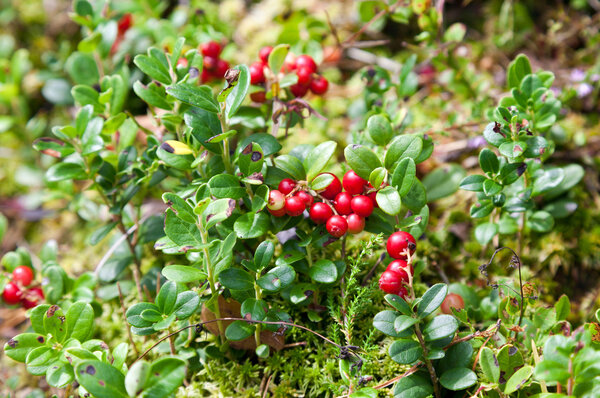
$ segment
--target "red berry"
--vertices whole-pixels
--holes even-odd
[[[206,83],[212,80],[213,76],[212,74],[208,69],[204,68],[203,68],[200,79],[201,81],[201,83]]]
[[[283,208],[282,208],[278,210],[272,210],[267,208],[269,212],[270,213],[274,216],[277,217],[281,217],[285,215],[286,215],[286,210],[284,206]]]
[[[206,55],[203,59],[203,69],[205,70],[212,71],[216,71],[219,60],[218,58],[207,56]]]
[[[286,195],[292,192],[296,185],[295,181],[289,178],[282,179],[278,186],[279,191],[285,195]]]
[[[402,259],[406,260],[406,257],[403,253],[407,248],[412,256],[416,248],[416,242],[413,236],[409,233],[403,231],[399,231],[394,233],[388,238],[387,243],[387,251],[390,256],[395,259]]]
[[[311,84],[312,76],[313,73],[310,68],[305,67],[301,67],[296,70],[296,74],[298,78],[298,84],[303,85],[307,85]]]
[[[353,195],[362,194],[366,184],[367,184],[367,181],[356,174],[353,170],[348,170],[343,177],[342,182],[343,188],[348,192]]]
[[[342,185],[338,177],[331,173],[321,173],[324,174],[328,174],[332,176],[333,176],[333,180],[331,182],[324,190],[320,191],[320,194],[324,197],[330,200],[333,200],[342,190]]]
[[[405,282],[408,283],[409,279],[407,270],[409,269],[408,265],[405,260],[398,259],[400,260],[395,260],[390,263],[387,267],[386,271],[396,272],[396,273],[400,274]],[[412,265],[410,267],[411,274],[414,274],[414,271]]]
[[[404,282],[401,276],[394,272],[388,271],[384,271],[379,280],[379,288],[386,293],[400,295],[401,291],[406,295],[406,290],[403,286]],[[404,288],[404,292],[401,290]]]
[[[303,85],[298,83],[291,86],[290,85],[290,90],[295,97],[301,97],[305,95],[308,91],[309,87],[308,85]]]
[[[351,208],[353,212],[363,217],[367,217],[371,215],[373,211],[374,206],[372,200],[368,197],[364,195],[359,195],[352,198],[351,203]]]
[[[212,41],[205,43],[201,44],[201,45],[200,49],[202,54],[206,57],[211,57],[218,58],[221,52],[221,46],[218,42],[214,41]]]
[[[317,224],[324,224],[333,216],[333,212],[329,205],[325,203],[321,202],[317,202],[312,205],[309,213],[311,220]]]
[[[216,71],[215,72],[215,76],[222,79],[229,68],[229,63],[221,59],[219,59],[217,63]]]
[[[322,95],[326,93],[328,89],[328,81],[325,77],[321,76],[319,76],[315,78],[310,82],[310,89],[314,94],[318,95]]]
[[[334,206],[336,211],[341,215],[349,215],[352,211],[351,207],[352,195],[347,192],[341,192],[335,197]]]
[[[379,208],[379,206],[376,199],[377,191],[373,191],[366,195],[373,201],[374,207]],[[369,183],[368,182],[366,190],[368,190],[373,189],[372,185]],[[383,182],[382,187],[387,186],[387,183]]]
[[[185,58],[179,58],[177,62],[177,67],[181,67],[186,68],[188,67],[188,60]]]
[[[284,61],[284,64],[282,68],[281,68],[283,72],[290,72],[296,69],[296,58],[294,54],[290,52],[288,52]]]
[[[294,196],[286,198],[285,203],[285,209],[287,214],[291,216],[300,216],[304,211],[306,207],[305,203],[297,196]]]
[[[326,228],[329,234],[334,237],[338,238],[342,236],[347,232],[348,228],[348,224],[345,218],[338,215],[334,215],[328,219],[326,223]]]
[[[3,300],[8,304],[16,304],[20,302],[22,296],[22,292],[18,285],[14,282],[10,282],[5,285],[3,293]]]
[[[258,54],[261,61],[263,61],[266,65],[268,62],[268,58],[273,49],[273,47],[271,46],[265,46],[260,49]]]
[[[38,305],[44,298],[43,290],[39,287],[34,287],[25,292],[25,294],[22,299],[22,304],[24,308],[29,309],[34,307]]]
[[[118,22],[118,35],[122,35],[131,27],[132,23],[132,14],[130,13],[125,13]]]
[[[454,293],[449,293],[445,298],[441,305],[441,311],[445,314],[452,314],[451,308],[454,308],[458,310],[464,309],[464,302],[463,298],[459,295]]]
[[[269,193],[269,198],[267,206],[269,210],[278,210],[282,209],[285,205],[285,196],[281,191],[277,190],[271,190]]]
[[[296,60],[295,65],[297,69],[304,67],[308,68],[311,72],[311,73],[315,73],[317,70],[317,66],[315,62],[311,56],[307,55],[301,55],[296,58]]]
[[[359,233],[363,231],[365,226],[365,219],[357,214],[351,214],[347,216],[348,230],[351,234],[355,234]]]
[[[12,278],[14,282],[20,282],[22,286],[29,286],[32,281],[34,277],[33,271],[30,267],[22,265],[15,268],[12,274],[13,278]]]
[[[262,91],[255,92],[250,94],[250,97],[253,102],[260,103],[264,103],[266,100],[266,93],[264,90]]]
[[[300,198],[305,204],[307,206],[311,206],[313,203],[314,199],[312,195],[305,191],[299,191],[294,195]]]
[[[265,80],[264,69],[265,64],[261,61],[257,61],[252,64],[249,68],[251,84],[259,84],[264,82]]]

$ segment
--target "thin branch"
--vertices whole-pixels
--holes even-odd
[[[386,256],[385,252],[380,255],[380,256],[375,263],[373,267],[372,267],[364,278],[362,282],[362,286],[367,286],[369,281],[372,277],[376,270],[379,265],[384,260]]]
[[[420,366],[423,365],[423,362],[418,362],[418,363],[414,365],[408,370],[402,374],[392,379],[382,383],[372,388],[376,389],[380,389],[385,387],[398,381],[403,378],[415,373]]]

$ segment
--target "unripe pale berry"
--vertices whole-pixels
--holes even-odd
[[[338,238],[342,236],[347,232],[348,228],[348,224],[345,218],[341,216],[337,215],[332,215],[326,223],[326,228],[329,234],[334,237]]]
[[[454,308],[458,310],[464,309],[464,302],[463,298],[459,295],[454,293],[449,293],[445,298],[441,305],[441,311],[445,314],[452,314],[451,308]]]
[[[271,190],[269,193],[269,198],[267,206],[269,210],[278,210],[282,209],[285,205],[285,196],[281,191],[277,190]]]

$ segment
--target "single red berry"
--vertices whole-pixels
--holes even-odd
[[[286,210],[284,206],[283,208],[282,208],[278,210],[272,210],[267,208],[269,212],[270,213],[274,216],[277,217],[281,217],[285,215],[286,215]]]
[[[333,212],[329,205],[325,203],[321,202],[317,202],[312,205],[310,209],[309,213],[311,220],[317,224],[324,224],[333,216]]]
[[[282,209],[285,205],[285,196],[281,191],[277,190],[271,190],[269,193],[269,198],[267,206],[269,210],[278,210]]]
[[[351,234],[355,234],[359,233],[363,231],[365,226],[365,219],[357,214],[351,214],[347,216],[348,230]]]
[[[13,271],[12,276],[13,282],[20,282],[22,286],[29,286],[32,281],[34,277],[33,271],[30,267],[23,265],[16,267]]]
[[[259,51],[258,56],[259,54],[259,59],[266,64],[268,63],[268,58],[273,49],[273,47],[271,46],[263,46]]]
[[[294,54],[290,52],[288,52],[284,61],[284,65],[282,67],[282,72],[288,73],[296,69],[296,58]]]
[[[296,185],[295,181],[289,178],[282,179],[278,186],[279,191],[285,195],[287,195],[292,192]]]
[[[290,85],[290,90],[295,97],[302,97],[308,92],[309,86],[307,85],[303,85],[298,83],[291,86]]]
[[[342,190],[342,185],[338,177],[335,175],[331,173],[321,173],[324,174],[328,174],[334,177],[333,178],[333,179],[329,185],[323,190],[319,192],[322,196],[330,200],[333,200]]]
[[[200,79],[201,81],[201,83],[206,83],[213,79],[213,74],[208,70],[209,69],[203,68]]]
[[[22,296],[22,292],[18,285],[14,282],[10,282],[5,285],[3,293],[3,300],[8,304],[16,304],[20,302]]]
[[[355,195],[362,194],[367,183],[367,181],[356,174],[353,170],[348,170],[343,177],[342,182],[343,187],[349,194]]]
[[[409,233],[403,231],[399,231],[394,233],[388,238],[387,243],[387,251],[390,256],[395,259],[402,259],[406,260],[406,255],[405,257],[404,252],[407,248],[412,256],[416,248],[416,242],[413,236]]]
[[[298,84],[303,85],[309,85],[311,84],[312,76],[313,73],[310,68],[306,67],[301,67],[296,69],[296,74],[298,78]]]
[[[402,290],[404,282],[401,276],[397,273],[389,271],[384,271],[379,280],[379,288],[386,293],[399,295]]]
[[[348,224],[345,218],[338,215],[334,215],[328,219],[326,223],[326,228],[329,234],[334,237],[338,238],[342,236],[347,232],[348,228]]]
[[[311,56],[307,55],[301,55],[296,58],[296,60],[295,65],[297,69],[304,67],[308,68],[311,72],[311,73],[315,73],[317,70],[317,66],[315,62]]]
[[[255,92],[250,94],[250,97],[253,102],[260,103],[264,103],[266,100],[266,93],[263,89],[262,91]]]
[[[38,305],[44,298],[43,290],[39,287],[35,287],[26,291],[22,299],[22,304],[24,308],[29,309],[34,307]]]
[[[264,68],[265,64],[261,61],[257,61],[250,65],[249,69],[250,75],[251,84],[260,84],[264,82],[265,81]]]
[[[352,213],[351,205],[352,197],[351,193],[345,192],[341,192],[335,196],[334,205],[336,211],[341,215],[348,215]]]
[[[408,283],[409,278],[408,277],[408,271],[407,271],[409,268],[407,262],[401,259],[391,261],[386,270],[396,272],[402,275],[403,275],[404,280]],[[410,269],[411,275],[414,275],[414,270],[411,264]]]
[[[300,190],[294,195],[298,197],[305,203],[306,206],[310,206],[312,205],[314,200],[313,196],[308,193],[308,192]]]
[[[377,191],[373,191],[366,195],[372,200],[375,208],[379,208],[379,206],[376,199]],[[367,183],[366,191],[367,190],[373,189],[372,185],[369,183]],[[384,182],[381,187],[382,188],[388,185]]]
[[[441,309],[442,313],[447,314],[452,314],[452,308],[459,310],[464,309],[464,302],[463,298],[459,295],[454,293],[449,293],[445,298],[441,305]]]
[[[321,76],[319,76],[311,80],[310,85],[310,89],[314,94],[318,95],[322,95],[326,93],[328,89],[328,81],[325,77]]]
[[[353,212],[363,217],[367,217],[371,215],[373,211],[374,207],[372,200],[368,197],[364,195],[359,195],[352,198],[351,203],[351,208]]]
[[[221,59],[219,59],[217,65],[217,67],[215,72],[215,76],[222,79],[229,68],[229,63]]]
[[[132,14],[130,13],[125,13],[118,22],[118,33],[119,35],[123,35],[127,30],[129,30],[132,24]]]
[[[186,68],[188,67],[188,60],[185,58],[179,58],[177,62],[177,67],[181,67]]]
[[[285,203],[285,209],[287,214],[291,216],[300,216],[304,211],[306,207],[305,203],[297,196],[294,196],[286,198]]]
[[[206,55],[203,59],[203,70],[214,71],[216,71],[219,60],[218,58],[207,56]]]
[[[206,57],[211,57],[218,58],[221,52],[221,46],[218,42],[214,41],[209,41],[209,42],[201,44],[201,45],[200,49],[202,54]]]

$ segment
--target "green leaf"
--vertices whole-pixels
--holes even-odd
[[[248,319],[248,314],[251,320],[256,320],[260,321],[264,319],[268,310],[268,306],[265,301],[252,298],[248,298],[242,303],[241,308],[241,314],[243,318]]]
[[[380,146],[386,146],[389,142],[393,136],[393,131],[392,126],[388,119],[383,115],[377,114],[369,117],[366,128],[368,134],[372,141],[376,144]]]
[[[194,282],[206,279],[207,275],[202,271],[198,269],[191,266],[183,265],[170,265],[163,268],[161,272],[164,277],[168,280],[178,283],[187,283]]]
[[[406,334],[399,332],[395,329],[395,321],[398,316],[398,312],[388,310],[384,310],[376,314],[373,320],[373,326],[378,330],[386,335],[393,337],[404,337]]]
[[[453,316],[444,314],[445,315],[439,315],[435,317],[427,324],[423,330],[423,332],[426,341],[430,341],[439,340],[444,338],[453,337],[458,328],[458,323],[457,319]]]
[[[425,189],[422,183],[416,178],[411,188],[407,194],[403,198],[403,204],[410,210],[414,212],[420,212],[423,207],[427,204],[427,198]]]
[[[486,196],[490,197],[499,194],[502,190],[502,185],[501,185],[495,181],[490,179],[486,179],[483,183],[483,192],[484,192]]]
[[[320,144],[309,153],[304,160],[303,165],[306,172],[306,177],[307,181],[312,181],[325,167],[335,152],[337,145],[337,143],[333,141],[327,141]]]
[[[419,373],[415,373],[400,379],[394,388],[394,398],[429,398],[433,393],[433,387],[429,378]]]
[[[571,310],[570,302],[569,297],[565,294],[563,294],[559,299],[556,304],[555,306],[556,312],[556,319],[557,321],[561,321],[565,320],[569,317]]]
[[[509,88],[516,88],[520,86],[520,84],[524,77],[532,73],[531,65],[526,55],[520,53],[509,65],[507,72],[507,82]]]
[[[95,84],[99,83],[99,77],[100,77],[96,63],[92,55],[78,52],[75,52],[70,55],[65,64],[65,69],[76,84],[83,84],[91,86]]]
[[[56,388],[64,388],[73,381],[74,377],[73,367],[69,364],[60,363],[56,363],[49,367],[46,372],[46,379],[49,385]]]
[[[426,291],[419,302],[417,306],[417,312],[418,316],[422,319],[437,310],[442,303],[445,298],[447,294],[448,288],[446,284],[440,283],[434,285]]]
[[[445,31],[443,37],[444,42],[461,42],[465,36],[467,28],[466,28],[465,24],[461,23],[454,23],[448,27]]]
[[[534,91],[543,86],[542,82],[537,75],[530,74],[525,76],[521,82],[519,90],[527,98],[531,98]]]
[[[236,204],[235,200],[231,199],[219,199],[215,201],[211,201],[206,208],[202,213],[202,220],[205,230],[208,230],[215,225],[223,221],[229,217],[232,213],[235,208]]]
[[[239,199],[245,196],[246,194],[245,188],[240,185],[240,180],[236,176],[229,174],[219,174],[214,176],[209,180],[208,184],[210,188],[210,193],[214,196],[220,199],[226,198],[235,199]]]
[[[262,269],[266,267],[271,261],[274,253],[275,247],[273,243],[269,241],[262,241],[259,245],[255,251],[254,256],[254,263],[257,269]]]
[[[377,192],[376,197],[377,204],[378,204],[382,211],[389,215],[395,216],[400,213],[402,203],[401,198],[396,188],[392,186],[387,186]]]
[[[490,382],[495,383],[499,382],[500,373],[500,369],[498,361],[494,353],[491,349],[487,347],[483,347],[481,351],[480,358],[480,366],[485,376]]]
[[[177,299],[173,308],[172,313],[176,316],[178,320],[186,319],[193,315],[200,303],[200,298],[195,291],[183,291],[177,295]]]
[[[219,273],[218,278],[219,282],[224,286],[230,289],[235,290],[248,290],[253,289],[254,285],[254,279],[248,272],[238,268],[229,268]]]
[[[418,318],[413,317],[404,315],[401,315],[397,316],[394,322],[394,328],[397,333],[400,333],[411,327],[416,323],[419,321]]]
[[[220,109],[218,103],[214,98],[211,88],[208,86],[197,86],[185,83],[179,83],[178,85],[167,87],[167,93],[180,101],[202,109],[212,113],[219,113]]]
[[[240,71],[238,76],[237,83],[227,98],[226,102],[227,116],[229,120],[237,113],[247,94],[250,86],[250,75],[248,67],[245,65],[237,65],[232,69],[236,69]]]
[[[459,164],[448,164],[436,169],[429,173],[424,177],[422,182],[426,190],[428,202],[430,202],[449,196],[458,190],[461,182],[466,175],[466,171]]]
[[[326,187],[330,185],[334,178],[335,177],[331,174],[327,173],[324,173],[319,175],[310,182],[310,186],[312,190],[319,191],[325,189]]]
[[[325,259],[321,259],[314,263],[312,267],[308,271],[310,278],[315,282],[326,284],[330,284],[336,281],[338,277],[337,269],[334,263],[330,260]]]
[[[148,55],[140,54],[134,57],[134,63],[139,69],[151,78],[158,81],[163,84],[168,85],[173,82],[169,73],[168,62],[165,54],[161,51],[155,48],[151,48],[147,50]]]
[[[46,341],[45,337],[40,334],[34,333],[22,333],[10,339],[4,346],[4,351],[7,356],[15,361],[24,363],[28,355],[33,349],[44,346]]]
[[[398,164],[394,170],[392,176],[391,181],[391,185],[397,188],[399,193],[401,197],[406,195],[410,190],[415,180],[416,176],[416,168],[415,161],[411,158],[403,158]]]
[[[483,183],[487,178],[482,175],[469,175],[462,180],[460,184],[460,188],[464,190],[471,191],[479,192],[483,191]]]
[[[79,15],[83,17],[88,16],[92,16],[93,14],[93,9],[90,3],[86,0],[78,0],[74,2],[73,10]]]
[[[509,185],[518,180],[521,175],[525,172],[526,168],[526,163],[508,163],[501,167],[500,174],[500,183],[503,185]]]
[[[193,168],[192,163],[194,160],[194,156],[191,154],[176,154],[174,148],[167,142],[163,142],[156,152],[157,157],[169,166],[179,170],[189,170]]]
[[[44,318],[43,322],[45,330],[56,339],[59,343],[63,343],[67,339],[68,335],[68,330],[64,313],[61,308],[56,305],[52,305],[47,311]]]
[[[159,86],[153,82],[146,86],[137,80],[133,85],[133,90],[137,96],[141,98],[145,102],[150,105],[161,109],[170,110],[174,107],[172,105],[167,99],[166,92],[164,86]]]
[[[245,148],[249,143],[254,142],[259,144],[263,151],[265,156],[270,156],[280,151],[282,147],[278,140],[270,134],[264,133],[254,133],[243,139],[238,146],[238,148]]]
[[[60,351],[52,348],[46,345],[40,347],[32,349],[28,354],[26,358],[27,371],[31,374],[37,376],[43,375],[47,372],[48,368],[54,364],[58,361],[60,355]]]
[[[412,309],[404,299],[397,295],[391,294],[387,294],[384,298],[388,303],[403,314],[406,315],[412,315],[413,313]]]
[[[405,158],[412,158],[413,160],[418,158],[423,148],[423,141],[421,137],[417,135],[403,135],[397,137],[390,145],[385,155],[385,167],[389,170],[393,170],[398,162]]]
[[[499,124],[493,122],[486,125],[483,134],[484,138],[492,145],[498,147],[504,143],[510,141],[506,136],[501,133],[501,128]]]
[[[256,326],[251,325],[244,321],[238,320],[231,323],[227,328],[225,332],[225,335],[228,340],[234,341],[238,341],[243,340],[253,335]]]
[[[177,286],[175,282],[169,281],[163,284],[155,300],[157,306],[161,313],[168,315],[172,313],[175,303],[177,299]]]
[[[479,224],[475,229],[475,237],[478,242],[483,246],[487,245],[493,238],[495,236],[499,233],[499,229],[498,224],[490,222],[485,222],[487,223]]]
[[[547,192],[560,185],[564,178],[565,178],[565,174],[562,168],[555,168],[553,169],[546,170],[534,180],[533,189],[532,195],[536,196],[537,195]]]
[[[126,316],[128,323],[135,327],[140,328],[144,328],[152,326],[152,322],[144,319],[141,315],[144,311],[149,310],[153,310],[159,312],[158,308],[155,304],[146,302],[140,302],[142,303],[137,303],[130,307],[126,312]]]
[[[50,308],[50,304],[41,304],[30,310],[30,320],[33,331],[39,334],[46,335],[47,333],[46,329],[44,328],[43,321],[45,317],[46,311]]]
[[[140,396],[142,398],[148,398],[167,397],[172,395],[182,384],[186,374],[186,365],[185,361],[179,358],[169,357],[171,358],[162,358],[153,362],[148,373],[152,377],[147,377],[143,392]],[[141,374],[142,378],[145,375]]]
[[[479,157],[479,163],[483,172],[486,173],[494,174],[498,173],[499,169],[499,162],[498,158],[494,152],[487,148],[481,150]]]
[[[75,369],[75,375],[79,384],[85,388],[90,393],[96,397],[101,398],[128,397],[125,387],[123,374],[118,370],[109,364],[96,360],[87,360],[79,363]]]
[[[562,363],[550,360],[543,360],[536,365],[535,370],[534,377],[539,380],[544,381],[556,383],[566,384],[571,375],[569,372],[567,367]]]
[[[413,340],[407,340],[401,339],[393,342],[390,346],[388,352],[391,358],[396,362],[400,364],[410,364],[418,360],[422,357],[423,353],[422,349],[418,342]]]
[[[138,395],[144,387],[147,381],[149,380],[151,372],[151,364],[143,360],[139,360],[133,364],[130,368],[127,373],[124,381],[126,390],[130,397],[134,397]]]
[[[379,167],[372,171],[370,175],[368,180],[369,182],[374,188],[379,189],[383,183],[383,182],[388,180],[387,179],[388,171],[383,167]]]
[[[275,159],[275,166],[282,170],[291,176],[294,180],[301,180],[305,179],[306,174],[302,163],[299,159],[294,156],[288,155],[281,155]]]
[[[289,44],[280,44],[275,46],[269,55],[268,60],[269,69],[275,73],[279,73],[279,72],[284,64],[285,59],[288,53],[290,48]]]
[[[86,178],[85,170],[83,166],[77,163],[66,163],[64,162],[55,164],[48,169],[46,173],[46,179],[51,182],[61,181],[66,180],[73,179],[77,180]]]
[[[165,220],[165,235],[175,243],[180,246],[198,249],[205,247],[199,230],[196,224],[184,221],[178,217],[172,209],[167,209]]]
[[[382,166],[381,162],[377,156],[377,155],[367,148],[361,145],[353,144],[354,145],[349,145],[345,148],[344,153],[346,159],[350,167],[361,177],[366,180],[368,180],[372,171],[377,168]]]
[[[93,332],[94,320],[95,316],[94,311],[91,305],[87,303],[79,301],[72,304],[67,311],[66,316],[67,338],[73,338],[82,342],[88,339]]]
[[[504,394],[510,394],[516,391],[521,389],[531,376],[533,372],[533,367],[526,365],[521,368],[514,373],[506,383],[504,390]]]
[[[257,280],[257,284],[263,289],[270,292],[276,292],[290,285],[294,280],[296,276],[296,273],[294,269],[288,265],[282,265],[274,268],[264,275]]]
[[[251,239],[260,237],[266,234],[270,225],[270,217],[264,212],[260,212],[258,213],[247,213],[239,217],[234,224],[234,230],[238,238],[243,239]]]
[[[527,219],[527,223],[531,229],[537,232],[547,232],[551,231],[554,225],[554,218],[548,212],[544,211],[536,211]]]
[[[548,147],[548,142],[544,137],[538,136],[533,137],[529,137],[526,141],[527,148],[524,153],[524,156],[528,158],[538,158],[542,156],[545,152]]]
[[[465,367],[451,369],[443,373],[440,378],[440,382],[442,386],[450,390],[455,391],[463,390],[467,388],[472,386],[477,383],[477,376],[472,370]]]

